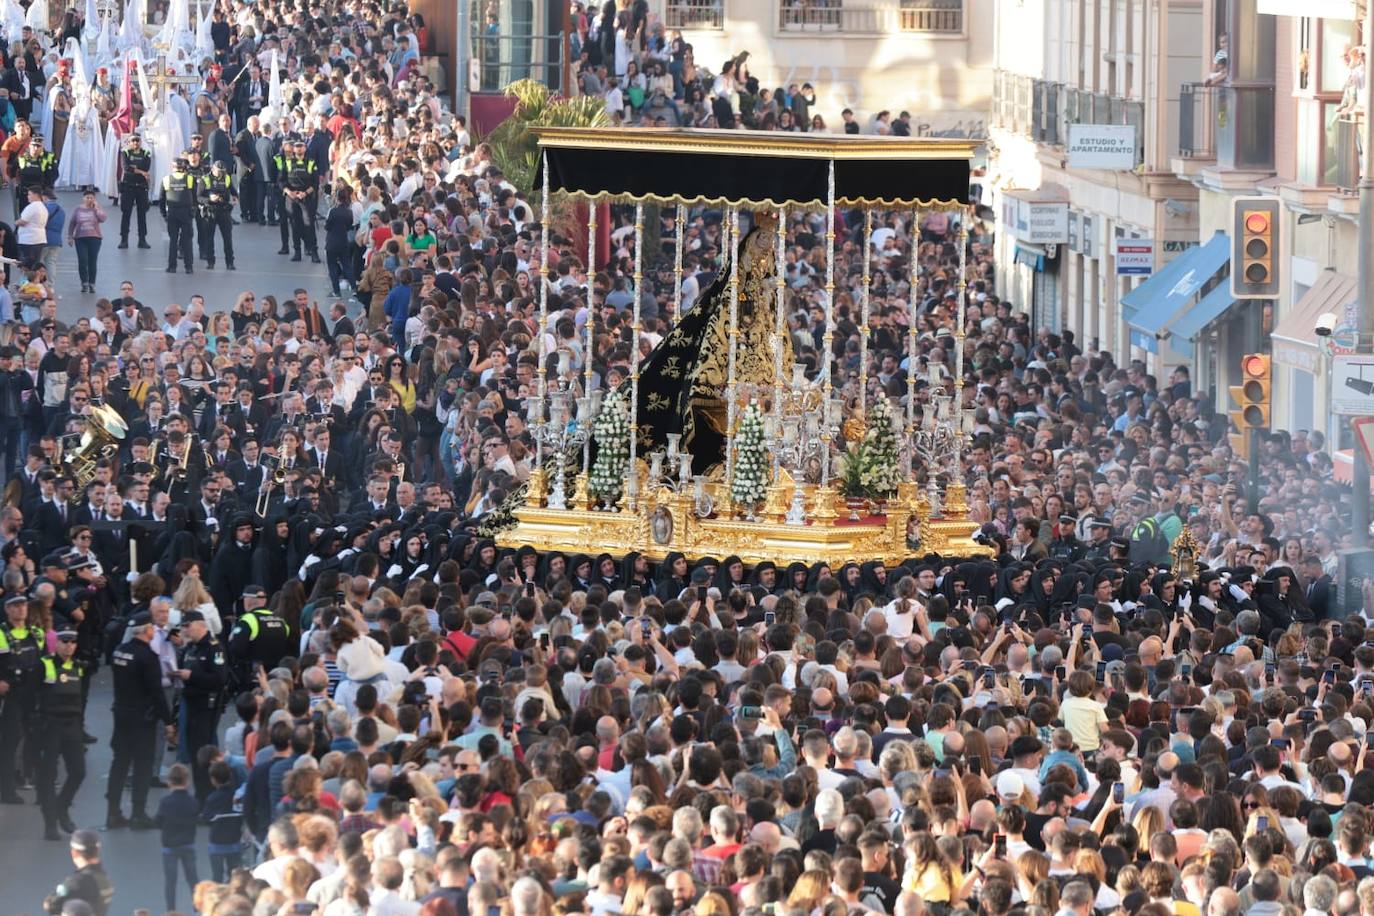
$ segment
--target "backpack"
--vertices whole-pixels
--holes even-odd
[[[1143,520],[1136,525],[1131,536],[1129,552],[1129,559],[1132,564],[1167,562],[1169,555],[1169,543],[1158,520],[1152,517]]]

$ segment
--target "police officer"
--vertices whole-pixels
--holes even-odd
[[[185,156],[179,156],[174,160],[173,171],[163,178],[159,206],[165,219],[169,236],[168,263],[166,272],[175,273],[178,252],[181,256],[186,274],[193,273],[191,236],[197,204],[197,193],[194,177],[187,172],[189,164]]]
[[[30,589],[30,594],[34,594],[40,584],[51,584],[54,592],[54,599],[51,607],[54,624],[59,628],[68,628],[75,629],[84,617],[77,600],[75,590],[69,589],[69,572],[71,565],[67,557],[59,552],[53,552],[43,557],[40,562],[41,575],[35,579]]]
[[[113,887],[102,865],[99,834],[94,831],[85,829],[74,832],[70,840],[70,852],[73,863],[78,870],[66,877],[44,901],[44,911],[55,916],[62,913],[66,902],[77,900],[85,902],[96,916],[107,916],[114,893]]]
[[[232,214],[234,201],[237,197],[232,176],[225,170],[222,162],[217,160],[211,164],[209,172],[201,181],[201,196],[206,224],[206,230],[202,253],[206,258],[208,268],[213,269],[215,264],[215,229],[219,230],[223,243],[226,266],[228,270],[235,270],[232,233],[233,219]]]
[[[182,614],[181,629],[185,647],[177,675],[182,687],[181,714],[183,741],[183,762],[191,763],[197,798],[202,801],[208,796],[210,789],[208,769],[198,766],[198,753],[203,746],[216,744],[218,720],[223,707],[228,680],[227,660],[222,644],[211,634],[202,612],[191,610]]]
[[[285,255],[290,254],[290,218],[284,193],[287,174],[287,165],[294,142],[294,136],[280,133],[274,140],[275,151],[270,160],[269,176],[271,184],[267,191],[269,214],[275,213],[280,234],[281,244],[278,254]]]
[[[1110,540],[1112,532],[1112,523],[1110,519],[1104,516],[1094,516],[1089,523],[1092,540],[1084,549],[1083,558],[1089,560],[1105,560],[1110,558]]]
[[[68,811],[85,775],[82,681],[84,666],[75,657],[79,636],[74,629],[58,631],[56,655],[42,657],[42,679],[38,692],[40,767],[38,773],[38,795],[45,822],[45,840],[59,840],[58,825],[69,834],[77,832]],[[60,792],[55,794],[55,784],[59,758],[65,766],[67,777]]]
[[[37,190],[41,197],[46,190],[52,188],[57,178],[57,158],[44,150],[42,139],[36,136],[30,142],[28,150],[17,157],[16,208],[16,216],[22,210],[29,190]]]
[[[118,187],[120,199],[121,220],[119,249],[127,249],[131,213],[137,211],[138,249],[151,249],[146,239],[147,232],[146,217],[149,206],[149,191],[152,156],[142,145],[142,138],[136,134],[129,136],[128,147],[121,151],[121,174]]]
[[[0,804],[23,804],[16,790],[14,756],[21,743],[23,747],[23,769],[26,775],[33,773],[37,766],[37,737],[34,729],[38,687],[41,677],[41,663],[45,642],[41,627],[28,625],[28,599],[22,595],[12,595],[5,600],[5,622],[0,627],[0,711]]]
[[[1081,558],[1083,551],[1083,547],[1077,539],[1075,532],[1077,517],[1071,514],[1062,514],[1059,518],[1058,535],[1051,540],[1048,546],[1048,552],[1051,557],[1075,561]]]
[[[151,613],[141,612],[131,619],[129,638],[113,652],[112,665],[114,691],[112,748],[113,754],[107,787],[107,830],[131,825],[136,830],[153,828],[154,824],[146,812],[147,797],[152,779],[155,742],[161,738],[157,725],[159,721],[165,723],[169,738],[174,735],[173,717],[162,688],[162,667],[158,656],[149,645],[156,632]],[[121,811],[121,797],[132,767],[132,816],[126,820]]]
[[[235,669],[234,674],[240,684],[251,684],[254,666],[275,667],[283,657],[293,654],[290,629],[286,622],[266,608],[267,594],[262,585],[250,584],[243,588],[241,601],[243,612],[231,630],[227,643],[228,656]]]
[[[194,179],[197,192],[197,203],[194,215],[196,246],[197,256],[202,260],[206,259],[206,241],[209,230],[205,201],[202,191],[204,178],[209,174],[209,167],[205,162],[200,144],[192,142],[194,144],[183,153],[187,160],[187,173]],[[198,140],[198,135],[193,135],[193,141]]]
[[[315,161],[305,156],[306,144],[303,139],[295,139],[291,144],[291,156],[286,160],[284,190],[290,216],[294,253],[291,260],[297,262],[302,261],[302,241],[308,250],[312,263],[320,264],[315,223],[318,206],[319,177]]]

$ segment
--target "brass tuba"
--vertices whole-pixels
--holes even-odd
[[[76,447],[60,456],[60,463],[65,474],[73,479],[74,484],[71,502],[77,505],[84,496],[86,486],[94,479],[97,465],[100,460],[112,458],[118,451],[118,442],[125,438],[128,428],[121,416],[109,405],[91,406],[85,418],[86,428]]]

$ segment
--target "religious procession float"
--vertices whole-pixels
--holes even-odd
[[[538,131],[544,227],[555,195],[634,205],[634,289],[642,289],[645,205],[675,206],[680,228],[689,206],[706,205],[724,210],[724,264],[685,316],[680,309],[683,231],[677,231],[673,285],[676,325],[643,360],[633,361],[626,382],[606,392],[596,388],[589,359],[580,380],[564,358],[551,365],[541,347],[537,392],[527,412],[538,450],[535,469],[496,534],[500,544],[552,551],[698,557],[736,555],[747,563],[881,561],[893,565],[914,554],[988,555],[989,549],[975,540],[961,468],[973,417],[965,402],[963,329],[966,295],[963,259],[972,212],[967,203],[973,143],[957,140],[741,133],[728,131],[549,128]],[[870,232],[875,210],[898,209],[917,225],[925,213],[944,210],[958,225],[960,259],[952,377],[933,368],[921,399],[869,395],[869,257],[865,259],[857,394],[839,397],[828,358],[811,368],[794,359],[786,321],[784,227],[790,212],[821,212],[825,221],[824,353],[834,354],[835,218],[838,207],[863,209]],[[908,392],[916,392],[919,258],[912,257],[906,367]],[[641,300],[635,295],[630,353],[640,354]],[[548,281],[539,302],[541,328],[548,327]],[[597,231],[594,205],[588,227],[590,250]],[[550,280],[547,231],[541,261]],[[585,352],[592,352],[592,320],[587,320]]]

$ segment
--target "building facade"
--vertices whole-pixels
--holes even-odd
[[[723,62],[747,50],[750,73],[768,90],[811,82],[818,98],[814,110],[823,116],[831,130],[837,130],[842,109],[851,108],[866,132],[875,114],[886,109],[894,119],[904,110],[912,114],[913,135],[984,137],[992,89],[992,36],[988,25],[1000,0],[650,0],[650,9],[669,31],[680,30],[698,65],[718,73]]]
[[[1124,320],[1132,290],[1178,255],[1198,245],[1197,189],[1168,168],[1178,134],[1178,85],[1201,66],[1195,37],[1203,14],[1201,3],[1182,0],[1020,0],[998,5],[994,25],[994,86],[986,201],[997,219],[1001,287],[1018,306],[1031,310],[1037,327],[1072,332],[1083,350],[1110,350],[1118,359],[1143,358],[1155,372],[1185,358],[1150,338],[1133,336]]]

